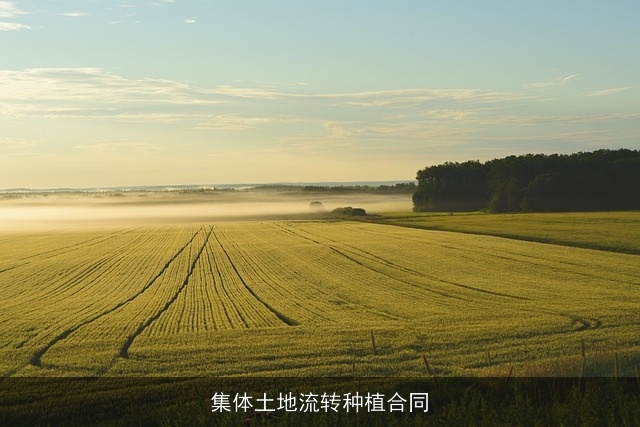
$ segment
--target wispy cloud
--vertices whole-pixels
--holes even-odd
[[[10,1],[0,1],[0,17],[5,18],[10,18],[14,17],[18,15],[26,14],[29,13],[19,9],[14,2]]]
[[[92,151],[93,152],[113,153],[122,152],[150,152],[160,150],[161,148],[147,142],[141,141],[130,141],[110,142],[102,142],[91,144],[83,144],[74,146],[76,149]]]
[[[220,114],[211,116],[200,122],[193,129],[206,129],[229,130],[241,131],[249,129],[262,124],[271,123],[278,121],[284,121],[285,119],[274,117],[245,117],[234,114]]]
[[[566,115],[550,115],[539,98],[526,91],[508,92],[469,88],[437,89],[424,88],[351,92],[317,92],[297,84],[255,84],[236,82],[239,86],[203,87],[173,80],[125,77],[96,68],[46,68],[17,71],[0,69],[0,118],[9,119],[15,118],[92,120],[139,125],[170,125],[171,132],[184,131],[200,141],[210,138],[222,141],[232,132],[238,133],[237,140],[260,148],[274,146],[301,151],[330,153],[331,149],[347,151],[363,150],[386,146],[406,147],[440,147],[469,144],[491,135],[519,138],[528,135],[541,138],[550,131],[585,131],[597,127],[601,128],[628,127],[640,118],[640,113],[617,113],[613,112]],[[76,145],[78,149],[106,152],[156,149],[139,141],[126,141]],[[602,96],[628,88],[616,88],[593,92],[590,96]]]
[[[246,98],[252,98],[271,99],[282,98],[290,96],[298,96],[272,90],[268,88],[242,87],[237,87],[225,85],[213,89],[214,93],[231,97]]]
[[[626,86],[628,87],[621,87],[605,89],[588,92],[584,94],[584,96],[589,97],[595,97],[611,95],[620,93],[626,91],[630,89],[630,87]]]
[[[66,12],[68,13],[64,13],[61,15],[68,17],[82,17],[87,16],[87,13],[85,12]]]
[[[13,31],[30,29],[31,27],[27,25],[19,23],[4,22],[0,22],[0,31]]]
[[[396,90],[327,94],[316,95],[319,97],[334,99],[349,105],[365,107],[376,107],[387,106],[398,104],[413,105],[441,100],[459,101],[492,102],[499,102],[510,101],[525,98],[523,94],[512,92],[504,92],[488,91],[476,89],[407,89],[405,90]]]
[[[69,113],[85,111],[87,115],[97,111],[104,111],[110,116],[120,113],[131,113],[131,109],[146,109],[145,113],[157,113],[153,109],[182,106],[210,105],[222,102],[210,91],[183,83],[158,79],[130,79],[107,73],[95,68],[46,68],[42,69],[29,69],[22,71],[0,70],[0,115],[16,116]]]
[[[457,121],[470,120],[476,116],[476,111],[451,110],[447,110],[437,109],[436,110],[432,110],[427,113],[427,117],[436,119],[445,120],[452,120]]]
[[[546,131],[542,130],[534,134],[528,133],[520,135],[487,135],[474,137],[474,141],[485,143],[492,142],[499,142],[511,144],[515,146],[522,143],[527,143],[526,147],[529,147],[528,143],[538,143],[548,141],[560,143],[574,143],[579,147],[586,144],[595,148],[614,147],[617,145],[614,141],[627,141],[633,143],[637,140],[640,133],[640,129],[621,129],[615,128],[601,130],[593,129],[582,131],[578,130],[572,131],[558,131],[550,130]],[[532,152],[529,148],[527,152]]]
[[[28,14],[28,12],[22,10],[17,7],[14,2],[8,1],[0,1],[0,18],[14,18],[20,15]],[[4,21],[0,23],[0,31],[11,31],[26,30],[30,29],[30,26],[22,23],[12,22],[8,22]]]
[[[304,149],[308,151],[330,151],[334,149],[365,152],[377,147],[386,147],[385,150],[392,151],[396,148],[406,148],[417,144],[422,147],[451,146],[471,141],[478,130],[471,126],[459,126],[442,124],[436,125],[421,121],[411,120],[399,121],[389,120],[373,123],[366,121],[333,121],[322,123],[326,132],[318,132],[294,135],[281,138],[281,142],[292,149]],[[393,144],[388,143],[393,140]]]
[[[192,24],[196,23],[196,20],[195,19],[187,18],[182,21],[186,24]]]
[[[547,88],[564,86],[571,81],[579,77],[575,74],[550,80],[539,82],[530,83],[523,85],[524,88],[529,89],[543,89]]]
[[[610,113],[606,114],[565,115],[549,116],[551,115],[498,115],[476,119],[479,124],[490,125],[527,125],[550,124],[589,124],[599,122],[617,122],[631,120],[635,120],[640,118],[640,113]]]

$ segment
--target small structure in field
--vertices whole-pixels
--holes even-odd
[[[324,211],[324,207],[321,201],[313,201],[309,203],[310,208],[314,211],[319,212]]]

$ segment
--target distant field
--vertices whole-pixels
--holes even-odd
[[[541,213],[496,214],[478,213],[456,213],[452,216],[448,213],[412,213],[404,212],[392,214],[382,214],[376,220],[382,223],[418,228],[490,235],[540,242],[551,243],[635,254],[640,254],[640,211],[620,211],[616,212]]]
[[[640,346],[640,258],[634,255],[520,241],[488,236],[425,230],[361,222],[357,221],[248,221],[66,230],[4,231],[0,234],[0,366],[1,376],[181,376],[186,375],[425,376],[425,358],[437,375],[506,375],[513,367],[516,375],[555,373],[578,375],[582,341],[589,357],[610,361],[591,368],[591,374],[614,375],[613,354],[621,356],[616,365],[620,375],[633,375]],[[616,234],[622,248],[633,250],[638,213],[575,215],[575,222],[560,224],[553,215],[536,217],[556,238],[614,245]],[[494,232],[500,229],[529,236],[526,215],[503,216],[471,215],[444,217],[408,215],[387,218],[408,225]]]

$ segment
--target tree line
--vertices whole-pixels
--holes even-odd
[[[451,162],[428,167],[417,172],[418,187],[413,196],[414,211],[469,211],[485,209],[496,212],[545,211],[572,211],[640,209],[640,151],[626,149],[612,150],[602,149],[592,152],[583,152],[567,155],[554,154],[550,155],[538,154],[514,155],[485,162],[469,161],[463,163]]]
[[[277,184],[268,184],[255,187],[251,191],[271,191],[290,192],[297,191],[313,193],[339,193],[343,194],[358,193],[391,194],[411,194],[415,192],[417,188],[416,183],[412,182],[406,182],[389,185],[380,185],[376,186],[368,185],[339,185],[333,186],[311,185]]]

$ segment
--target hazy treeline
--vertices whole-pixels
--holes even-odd
[[[640,208],[640,151],[627,149],[611,150],[602,149],[592,152],[581,152],[569,155],[554,155],[532,154],[506,157],[485,162],[469,161],[462,163],[448,162],[423,169],[417,172],[418,187],[413,196],[414,211],[467,211],[485,209],[498,212],[539,211],[568,211],[634,209]]]
[[[370,185],[343,185],[333,186],[311,185],[270,184],[265,185],[261,185],[251,190],[255,191],[279,191],[283,192],[292,191],[298,191],[314,193],[363,193],[386,194],[411,194],[415,192],[417,188],[416,184],[412,182],[406,183],[399,183],[391,185],[380,185],[376,186]]]

